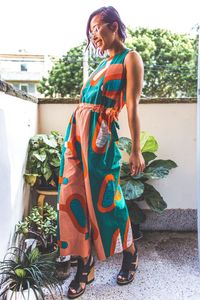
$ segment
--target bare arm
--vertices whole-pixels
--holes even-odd
[[[126,102],[128,117],[128,121],[132,142],[133,145],[131,155],[129,161],[132,175],[137,175],[138,172],[143,171],[145,164],[143,157],[141,153],[140,144],[140,123],[138,109],[139,102],[142,90],[143,82],[144,71],[142,59],[138,53],[134,51],[135,52],[129,52],[126,57],[125,61],[126,75],[127,82],[126,91]]]

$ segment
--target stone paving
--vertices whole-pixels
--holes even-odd
[[[121,264],[121,254],[117,254],[103,262],[96,261],[95,268],[95,281],[87,286],[85,293],[77,299],[84,300],[155,300],[200,300],[200,266],[198,261],[197,232],[144,232],[144,238],[138,241],[139,259],[139,267],[134,282],[128,285],[122,287],[117,285],[115,281]],[[68,285],[72,279],[76,269],[71,267],[71,275],[63,285],[63,293],[66,295]],[[59,295],[56,300],[60,300]]]

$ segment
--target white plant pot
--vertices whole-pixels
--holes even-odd
[[[37,300],[36,296],[35,295],[35,294],[31,288],[28,294],[28,290],[24,290],[22,295],[22,292],[14,292],[14,294],[12,290],[9,290],[7,294],[7,298],[5,299],[10,300]],[[38,297],[39,299],[39,296],[37,292]]]

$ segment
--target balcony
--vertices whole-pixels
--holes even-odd
[[[38,82],[41,78],[41,72],[2,72],[1,75],[1,79],[7,81],[11,82],[9,81],[21,82],[26,81],[30,82],[34,81]]]
[[[166,211],[161,216],[151,212],[146,205],[142,207],[147,215],[147,221],[141,226],[144,233],[144,238],[138,242],[140,264],[134,283],[125,287],[118,287],[115,282],[115,277],[120,267],[121,261],[121,255],[116,255],[105,262],[96,262],[96,281],[86,288],[88,289],[81,299],[110,299],[179,300],[192,299],[196,300],[200,298],[197,239],[197,197],[196,192],[197,188],[196,135],[196,116],[197,106],[196,99],[177,99],[153,100],[141,100],[140,106],[141,130],[147,131],[156,137],[159,143],[159,157],[165,159],[169,158],[175,161],[178,167],[171,172],[168,178],[154,184],[168,204]],[[4,255],[15,225],[29,209],[30,193],[29,187],[24,184],[23,177],[28,141],[35,133],[48,133],[52,130],[58,130],[63,136],[70,116],[78,102],[72,100],[71,102],[61,99],[38,100],[14,89],[8,84],[0,82],[0,143],[1,147],[0,168],[0,191],[2,199],[0,203],[0,224],[1,240],[0,259]],[[120,116],[120,136],[129,136],[126,112],[124,108]],[[72,277],[64,283],[64,291],[66,292],[68,284]]]

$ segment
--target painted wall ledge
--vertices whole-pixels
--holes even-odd
[[[169,104],[176,103],[197,103],[197,98],[193,97],[187,98],[141,98],[140,103],[145,104],[150,104],[150,103],[154,104],[161,103],[159,104],[171,103]],[[39,104],[77,104],[80,102],[80,98],[39,98],[38,101]]]
[[[0,81],[0,91],[1,91],[9,95],[11,95],[27,101],[30,101],[35,103],[44,104],[77,104],[80,102],[80,98],[41,98],[37,99],[37,98],[26,93],[13,87],[14,86],[4,81]],[[159,103],[161,104],[168,103],[172,104],[173,103],[197,103],[197,99],[196,97],[178,98],[172,98],[161,97],[157,98],[141,98],[140,103],[145,104],[155,103],[155,104]]]
[[[36,103],[38,103],[38,99],[37,98],[26,93],[13,87],[14,86],[4,81],[1,81],[0,79],[0,91],[5,93],[6,94],[22,99],[28,101]]]

